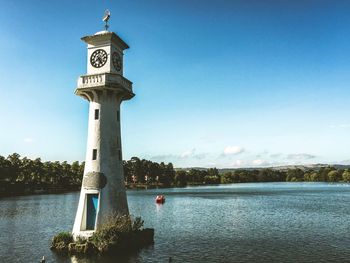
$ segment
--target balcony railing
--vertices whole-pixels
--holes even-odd
[[[122,76],[118,74],[106,73],[100,73],[102,74],[98,74],[84,75],[79,77],[78,82],[78,89],[82,89],[87,88],[102,86],[119,87],[125,88],[126,89],[132,92],[132,82],[131,82]]]

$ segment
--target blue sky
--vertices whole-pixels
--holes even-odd
[[[350,88],[350,1],[286,1],[183,0],[83,1],[0,1],[0,40],[1,112],[0,155],[6,156],[14,151],[31,158],[40,157],[45,160],[84,160],[87,131],[87,102],[74,95],[77,77],[86,72],[86,48],[80,37],[100,31],[103,25],[101,18],[106,7],[111,11],[110,29],[122,37],[131,47],[125,54],[124,75],[133,82],[136,97],[122,105],[122,134],[124,158],[136,156],[157,161],[173,162],[176,167],[200,166],[207,167],[237,167],[319,163],[350,163],[350,119],[349,110]]]

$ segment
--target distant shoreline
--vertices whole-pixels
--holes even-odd
[[[75,187],[71,187],[70,189],[45,189],[47,190],[41,189],[32,191],[16,192],[0,192],[0,198],[16,197],[23,196],[41,195],[60,194],[71,193],[80,191],[80,186],[79,188]],[[167,186],[159,184],[136,184],[132,183],[125,186],[127,190],[147,190],[154,189],[177,188],[182,188],[188,186],[204,186],[225,185],[228,183],[208,184],[203,183],[201,184],[196,183],[192,184],[188,184],[185,186]],[[236,184],[257,183],[313,183],[350,183],[345,181],[330,182],[324,181],[271,181],[269,182],[243,182],[229,183],[232,184]]]
[[[6,189],[6,187],[0,187],[0,198],[9,197],[24,196],[37,195],[58,194],[64,193],[75,192],[80,190],[80,187],[72,186],[71,186],[67,188],[56,188],[50,187],[45,189],[42,187],[38,188],[34,188],[30,187],[30,188],[15,189],[12,187]]]
[[[203,169],[202,168],[174,169],[172,163],[165,164],[164,162],[158,163],[136,157],[132,157],[129,161],[123,161],[123,172],[126,189],[148,189],[182,187],[189,185],[194,186],[239,183],[278,182],[350,182],[350,170],[348,166],[335,165],[333,166],[325,166],[321,164],[309,166],[289,166],[276,168],[222,169],[213,168]],[[77,191],[81,189],[82,181],[85,168],[85,162],[74,162],[70,164],[65,161],[61,162],[55,161],[42,162],[40,158],[32,160],[25,157],[21,158],[20,154],[14,153],[6,158],[0,155],[0,197],[45,194],[56,194]]]
[[[4,191],[4,187],[0,193],[0,198],[10,197],[23,196],[38,195],[57,194],[61,194],[80,191],[81,187],[71,186],[68,189],[56,188],[42,189],[44,188],[30,189],[24,189],[24,191]],[[126,190],[139,190],[156,189],[171,188],[175,188],[179,186],[167,186],[160,184],[138,184],[133,183],[129,184],[125,184]],[[207,184],[205,184],[188,184],[188,186],[203,186]]]

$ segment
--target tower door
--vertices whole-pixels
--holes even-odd
[[[87,194],[87,204],[86,209],[87,207],[86,216],[86,230],[94,230],[95,226],[97,210],[98,206],[98,194]]]

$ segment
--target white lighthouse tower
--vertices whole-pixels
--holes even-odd
[[[73,236],[88,237],[102,224],[108,215],[112,214],[129,215],[124,182],[122,159],[121,134],[120,127],[120,105],[122,101],[131,99],[134,95],[132,88],[132,82],[123,77],[123,50],[130,48],[116,33],[107,31],[108,27],[109,11],[104,19],[106,23],[106,30],[98,32],[93,35],[81,38],[87,45],[87,74],[79,77],[75,94],[89,101],[89,109],[88,132],[85,167],[78,207],[73,228]]]

